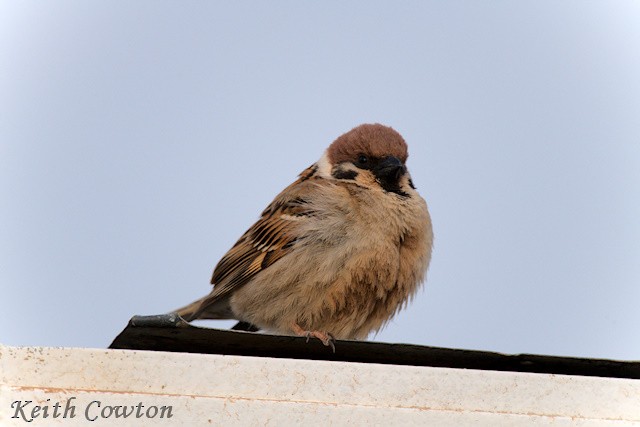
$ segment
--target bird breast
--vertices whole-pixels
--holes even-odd
[[[408,199],[395,195],[347,185],[339,188],[321,187],[308,200],[315,215],[299,222],[297,232],[301,237],[287,255],[259,274],[231,297],[231,309],[245,320],[264,329],[280,333],[289,333],[291,325],[295,323],[306,329],[328,331],[339,339],[361,339],[384,325],[415,292],[424,275],[431,253],[431,225],[425,202],[414,190]],[[264,301],[270,301],[267,308]]]

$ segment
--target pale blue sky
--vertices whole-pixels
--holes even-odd
[[[640,359],[640,13],[638,1],[459,1],[263,2],[70,2],[0,1],[0,309],[3,314],[1,344],[106,347],[133,315],[166,312],[208,293],[211,269],[269,202],[342,133],[363,122],[382,122],[402,132],[410,147],[409,169],[433,216],[436,244],[425,290],[375,340],[484,350],[630,359]],[[212,327],[228,327],[231,322],[209,322]]]

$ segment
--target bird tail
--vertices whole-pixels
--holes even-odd
[[[230,307],[228,298],[219,298],[210,294],[183,307],[173,311],[188,322],[198,319],[214,319],[218,320],[225,319],[234,319],[235,316]]]
[[[185,306],[175,310],[173,310],[173,313],[176,313],[186,321],[189,322],[198,318],[200,313],[202,309],[202,305],[203,299],[199,299]]]
[[[189,322],[196,319],[232,319],[235,317],[232,313],[227,303],[223,302],[222,304],[210,304],[209,295],[183,307],[173,311],[186,321]],[[261,328],[245,321],[240,321],[230,329],[251,332],[258,332]]]

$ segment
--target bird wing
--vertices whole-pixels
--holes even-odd
[[[290,252],[294,243],[304,237],[300,235],[299,228],[300,222],[308,220],[315,213],[304,196],[314,190],[316,178],[316,167],[312,166],[301,173],[298,179],[277,196],[274,200],[263,212],[260,219],[250,228],[224,256],[215,267],[211,281],[214,286],[212,293],[207,297],[204,306],[230,296],[233,291],[247,283],[261,271],[269,267]]]

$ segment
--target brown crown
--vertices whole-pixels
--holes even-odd
[[[381,158],[393,156],[405,163],[408,156],[408,150],[407,145],[401,135],[392,128],[377,123],[375,124],[363,124],[354,128],[337,138],[328,148],[328,156],[331,163],[336,164],[345,161],[353,161],[358,155],[363,154],[370,157]]]

